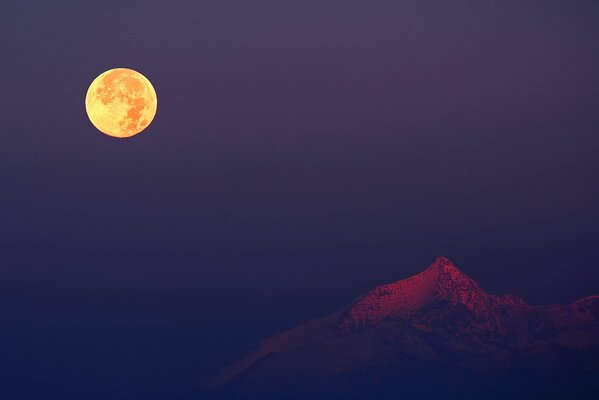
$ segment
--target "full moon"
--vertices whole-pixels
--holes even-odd
[[[85,101],[87,114],[93,125],[104,134],[118,138],[127,138],[135,135],[147,128],[154,118],[157,110],[157,98],[155,90],[149,80],[139,72],[125,68],[115,68],[107,71],[98,76],[91,84],[87,92]]]

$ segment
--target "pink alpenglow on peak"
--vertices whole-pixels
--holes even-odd
[[[520,360],[533,358],[538,365],[546,366],[544,359],[556,359],[556,354],[586,354],[590,349],[599,349],[599,296],[588,297],[568,305],[530,306],[514,295],[497,296],[487,293],[473,280],[464,274],[445,257],[438,257],[429,267],[414,276],[374,288],[358,298],[346,308],[334,314],[312,321],[262,342],[256,350],[238,362],[223,369],[209,385],[219,385],[239,378],[248,381],[304,377],[340,377],[388,368],[390,372],[403,368],[409,370],[415,365],[433,365],[477,371],[504,370],[517,364]],[[599,354],[592,352],[576,365],[586,369],[599,366]]]
[[[477,314],[488,315],[496,306],[510,303],[524,305],[523,301],[517,297],[509,295],[500,297],[487,294],[476,282],[465,275],[448,259],[444,257],[438,257],[430,266],[420,273],[409,278],[385,285],[376,287],[356,300],[344,313],[338,326],[345,331],[355,331],[378,323],[389,318],[405,318],[427,306],[442,300],[447,301],[454,305],[461,304]]]

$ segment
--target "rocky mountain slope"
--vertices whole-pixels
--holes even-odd
[[[208,386],[215,387],[252,388],[241,397],[268,387],[274,393],[282,387],[313,387],[318,394],[326,386],[335,393],[346,390],[345,399],[358,392],[355,388],[389,387],[416,390],[422,382],[461,387],[507,377],[515,371],[547,377],[560,371],[575,372],[582,380],[589,374],[599,378],[599,296],[588,297],[567,305],[532,306],[515,296],[495,296],[487,293],[474,281],[462,273],[447,258],[439,257],[427,269],[412,277],[375,288],[357,299],[347,308],[327,317],[318,319],[262,342],[256,350],[238,362],[224,369]],[[303,393],[297,397],[309,398]]]

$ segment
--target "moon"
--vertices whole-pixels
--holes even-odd
[[[114,68],[101,74],[90,84],[85,101],[87,115],[94,126],[104,134],[118,138],[127,138],[138,134],[148,127],[153,120],[157,110],[157,97],[154,88],[149,80],[143,75],[135,70],[124,68]]]

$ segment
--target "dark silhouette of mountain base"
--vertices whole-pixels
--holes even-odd
[[[357,299],[347,308],[327,317],[315,320],[262,342],[256,350],[238,362],[223,369],[220,374],[207,385],[206,395],[211,398],[232,399],[297,399],[462,398],[491,399],[498,398],[534,398],[599,399],[599,296],[588,297],[567,305],[532,306],[515,296],[496,296],[488,294],[444,257],[439,257],[430,267],[415,276],[373,289]]]

